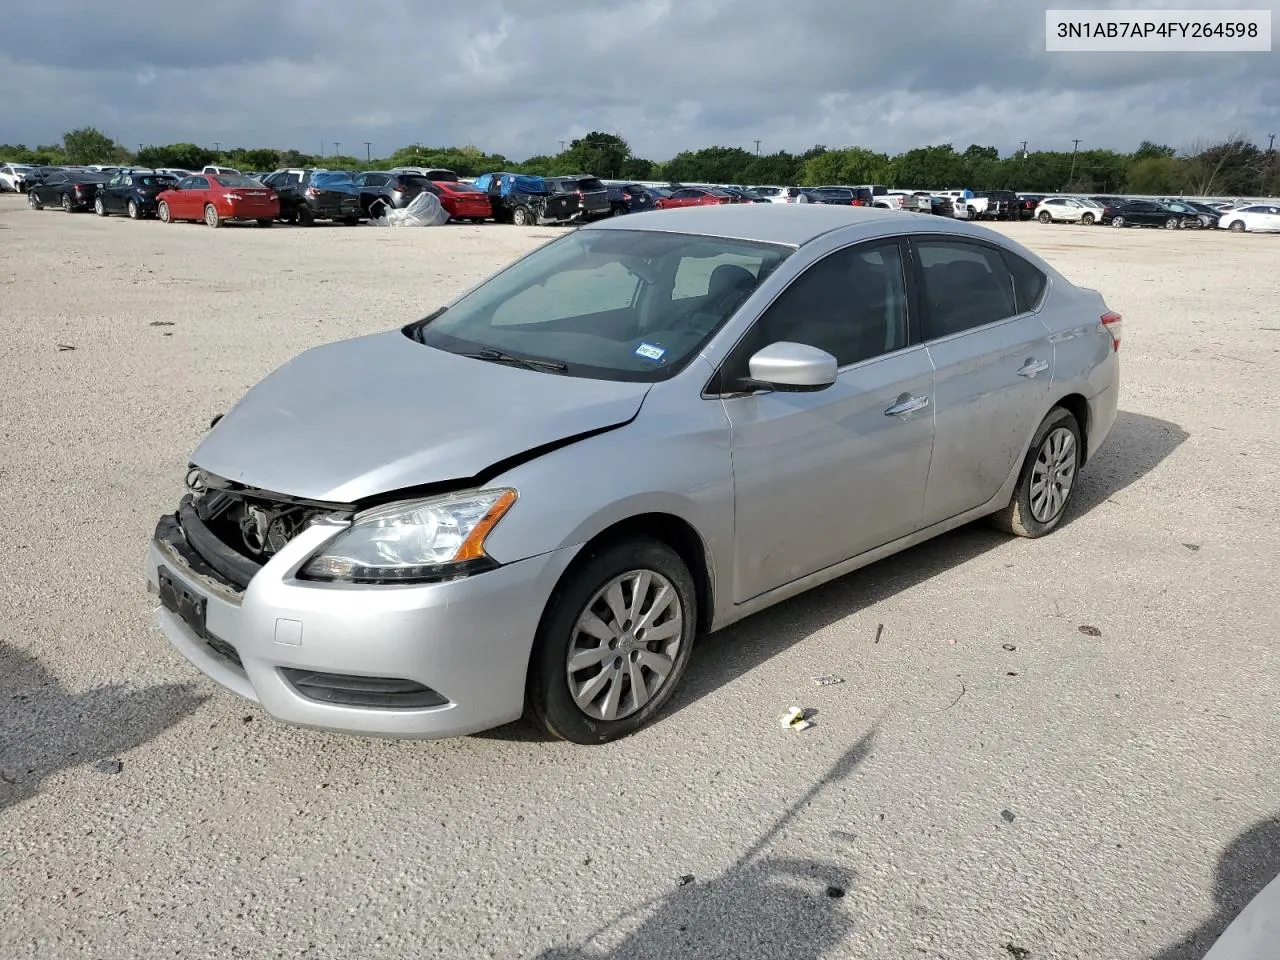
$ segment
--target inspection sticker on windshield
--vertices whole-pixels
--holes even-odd
[[[642,343],[634,351],[635,355],[656,361],[661,360],[665,355],[666,349],[647,343]]]

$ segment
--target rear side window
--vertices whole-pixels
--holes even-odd
[[[1017,311],[1021,313],[1034,311],[1039,307],[1047,286],[1047,278],[1043,272],[1023,258],[1006,250],[1003,254],[1012,275]]]
[[[577,182],[577,189],[584,191],[600,191],[606,189],[603,183],[599,179],[593,178],[585,178]]]
[[[956,334],[1014,316],[1018,313],[1012,275],[999,250],[982,244],[956,240],[923,240],[913,242],[920,266],[926,308],[926,339],[931,340]]]

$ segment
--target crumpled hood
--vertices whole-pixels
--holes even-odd
[[[496,463],[542,445],[627,422],[636,414],[650,386],[646,383],[601,381],[534,371],[462,357],[419,344],[397,330],[334,343],[306,351],[265,378],[213,427],[191,457],[194,464],[217,476],[260,489],[307,499],[346,503],[408,487],[475,476]]]

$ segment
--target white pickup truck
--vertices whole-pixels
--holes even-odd
[[[950,189],[939,191],[937,195],[949,197],[953,203],[955,218],[975,220],[980,219],[986,215],[989,203],[987,198],[974,196],[972,191],[966,188]]]
[[[871,194],[871,206],[901,210],[904,206],[904,198],[896,192],[891,194],[886,186],[874,184],[865,184],[852,187],[855,191],[868,190]]]

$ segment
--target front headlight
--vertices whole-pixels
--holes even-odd
[[[484,550],[485,538],[516,501],[518,495],[514,489],[501,488],[440,496],[415,502],[392,504],[357,515],[351,527],[329,544],[300,570],[302,579],[362,583],[391,583],[424,582],[453,578],[475,572],[493,563]]]

